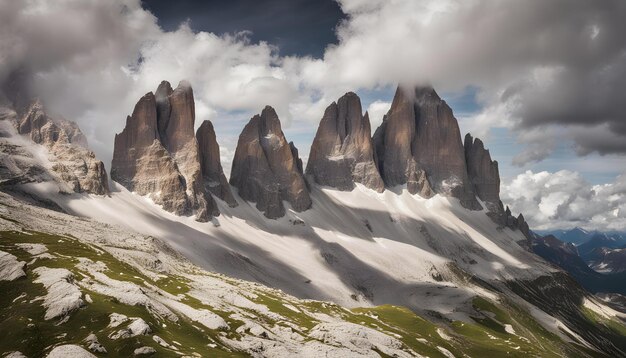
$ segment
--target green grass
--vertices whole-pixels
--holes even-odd
[[[30,357],[41,357],[54,346],[60,344],[78,344],[91,333],[95,333],[102,345],[107,349],[109,357],[123,357],[132,356],[134,349],[147,345],[157,349],[157,356],[170,357],[180,356],[171,350],[161,347],[153,341],[151,336],[142,336],[116,340],[109,339],[108,335],[124,327],[108,328],[110,314],[114,312],[133,317],[139,317],[146,321],[155,335],[159,336],[172,345],[174,341],[181,343],[179,350],[187,354],[197,353],[202,356],[221,357],[244,356],[241,352],[232,352],[219,341],[219,335],[229,333],[200,328],[198,324],[181,317],[177,322],[155,318],[144,306],[132,306],[120,303],[115,299],[81,288],[83,294],[89,294],[93,301],[71,314],[66,322],[58,325],[58,320],[44,321],[45,310],[40,302],[30,303],[32,299],[47,294],[43,285],[31,282],[35,279],[32,269],[42,266],[69,269],[79,281],[85,274],[77,269],[78,257],[104,262],[108,268],[104,273],[111,278],[135,283],[141,286],[147,282],[163,289],[171,294],[182,294],[190,290],[183,279],[179,285],[173,276],[165,280],[153,281],[131,266],[116,259],[110,254],[69,237],[32,232],[26,233],[0,231],[0,250],[10,252],[20,260],[28,262],[32,259],[31,255],[16,246],[15,243],[38,243],[46,245],[48,252],[57,256],[53,259],[39,259],[27,268],[27,277],[11,282],[0,282],[0,318],[0,332],[6,332],[0,342],[0,351],[4,352],[18,350]],[[27,294],[24,298],[14,302],[12,301],[23,293]],[[209,308],[197,301],[197,308]],[[210,348],[209,343],[216,344],[215,348]],[[230,319],[230,323],[238,323]]]
[[[93,331],[108,352],[107,357],[131,357],[134,349],[147,345],[156,349],[158,357],[178,357],[178,353],[154,343],[152,335],[157,335],[186,355],[196,354],[205,357],[222,357],[245,356],[242,352],[232,351],[220,341],[223,336],[235,341],[242,337],[236,331],[244,322],[231,318],[231,312],[221,311],[190,295],[194,283],[189,278],[176,275],[163,275],[158,278],[149,277],[130,265],[94,245],[86,244],[72,237],[33,232],[0,231],[0,250],[9,252],[22,261],[31,262],[32,256],[14,244],[19,243],[43,243],[56,258],[38,260],[27,267],[27,277],[11,282],[0,282],[0,352],[18,350],[30,357],[43,357],[53,346],[61,344],[79,344]],[[555,334],[546,330],[523,308],[508,300],[494,301],[480,297],[473,298],[468,304],[471,322],[446,321],[439,317],[421,316],[406,308],[389,305],[349,310],[332,303],[309,300],[299,300],[283,294],[277,290],[251,286],[249,299],[257,304],[266,306],[271,312],[280,315],[282,319],[244,308],[239,309],[254,315],[257,322],[269,328],[277,325],[302,327],[295,331],[307,341],[313,340],[305,334],[321,322],[312,314],[321,313],[349,322],[365,326],[395,337],[404,344],[404,350],[431,357],[445,357],[438,347],[446,349],[456,356],[485,357],[500,356],[523,357],[534,356],[549,357],[597,355],[592,351],[580,346],[565,343]],[[75,274],[77,282],[90,274],[77,269],[78,257],[102,262],[108,267],[103,273],[112,279],[130,282],[143,287],[154,286],[170,294],[178,296],[182,302],[196,309],[207,309],[223,318],[230,325],[228,330],[210,330],[181,316],[176,323],[153,316],[145,307],[122,304],[115,299],[81,287],[83,294],[89,294],[93,301],[71,314],[66,322],[59,324],[58,320],[44,321],[45,311],[40,301],[30,301],[46,294],[44,286],[34,283],[33,269],[41,266],[66,268]],[[150,335],[112,341],[108,336],[123,327],[108,328],[109,316],[113,312],[144,319],[154,332]],[[626,336],[626,328],[622,322],[606,319],[583,307],[582,312],[588,320],[601,324],[621,336]],[[221,275],[204,273],[193,269],[189,273],[215,278],[237,287],[241,282]],[[505,325],[511,325],[516,334],[508,333]],[[288,308],[285,303],[296,307],[297,311]],[[27,296],[15,301],[22,293]],[[377,350],[378,355],[386,356]]]

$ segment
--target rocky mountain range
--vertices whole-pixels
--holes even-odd
[[[506,226],[522,229],[528,235],[523,218],[514,218],[504,209],[499,197],[500,182],[497,162],[493,160],[481,140],[468,134],[462,143],[458,124],[450,108],[431,87],[419,87],[409,90],[398,87],[391,108],[372,137],[368,113],[363,114],[360,99],[354,92],[347,93],[326,108],[314,139],[304,174],[297,148],[285,138],[276,111],[268,105],[245,126],[239,138],[229,181],[242,199],[256,203],[256,207],[268,218],[276,219],[285,215],[284,200],[297,212],[309,209],[312,204],[307,181],[341,190],[353,190],[356,182],[378,192],[404,184],[410,193],[429,198],[436,194],[458,198],[464,207],[474,210],[483,209],[477,198],[484,202],[494,219]],[[219,149],[211,123],[205,120],[193,137],[195,118],[193,92],[189,84],[183,81],[175,90],[164,80],[154,94],[148,93],[138,102],[123,131],[116,136],[110,177],[131,191],[148,196],[165,209],[179,215],[195,214],[198,221],[205,221],[220,214],[213,196],[233,206],[237,204],[225,179],[219,159]]]
[[[127,356],[140,354],[273,357],[362,356],[431,357],[496,356],[614,357],[626,354],[626,314],[610,301],[622,283],[587,267],[574,246],[534,235],[521,213],[516,218],[500,200],[498,165],[480,140],[469,135],[463,139],[451,109],[431,87],[398,88],[391,107],[374,136],[357,94],[349,92],[328,106],[319,125],[305,169],[294,143],[287,140],[276,111],[270,105],[249,120],[239,137],[229,180],[222,169],[218,141],[210,120],[196,126],[194,92],[184,80],[175,89],[166,81],[140,99],[115,140],[110,183],[102,166],[89,151],[78,127],[46,113],[40,101],[26,106],[6,105],[0,115],[0,291],[0,329],[8,339],[0,340],[0,352],[28,356],[98,355]],[[572,276],[585,279],[582,286],[554,264],[572,267]]]
[[[379,192],[383,192],[385,185],[376,164],[375,150],[371,136],[369,116],[367,112],[363,115],[360,99],[355,93],[349,92],[326,108],[310,150],[306,173],[314,182],[342,190],[353,190],[355,182]]]

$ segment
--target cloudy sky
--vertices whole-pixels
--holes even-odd
[[[238,135],[246,121],[268,103],[278,109],[288,140],[294,141],[305,159],[323,109],[348,90],[359,93],[375,127],[380,123],[398,83],[431,83],[450,104],[464,131],[483,138],[501,167],[503,200],[517,212],[522,211],[535,228],[583,226],[587,228],[626,229],[626,41],[626,0],[537,0],[515,1],[487,0],[256,0],[205,1],[129,0],[0,1],[0,82],[17,71],[27,74],[35,89],[51,110],[79,123],[100,159],[110,164],[114,133],[120,132],[136,101],[164,79],[175,85],[184,78],[192,83],[196,97],[197,123],[205,119],[213,120],[223,152],[224,166],[229,167]]]

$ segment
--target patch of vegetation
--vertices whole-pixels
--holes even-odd
[[[30,357],[41,357],[54,346],[61,344],[80,344],[90,333],[94,333],[100,342],[107,350],[110,357],[132,357],[134,349],[144,346],[154,347],[158,356],[169,357],[179,357],[178,351],[185,354],[197,354],[201,356],[222,357],[245,356],[242,352],[234,352],[219,342],[219,337],[230,333],[204,328],[182,316],[175,322],[151,315],[145,307],[122,304],[114,298],[102,295],[81,287],[82,292],[89,295],[92,301],[69,315],[67,321],[61,323],[58,319],[44,321],[45,310],[40,301],[32,301],[47,294],[42,284],[34,283],[33,269],[41,266],[67,269],[73,272],[78,280],[89,274],[77,270],[78,256],[104,262],[108,268],[104,273],[111,278],[135,283],[143,287],[145,281],[158,287],[162,286],[171,290],[163,289],[173,294],[182,294],[184,284],[186,293],[189,289],[183,280],[173,289],[174,279],[159,283],[151,280],[131,266],[116,259],[107,252],[80,242],[74,238],[35,232],[26,232],[5,231],[0,233],[0,250],[10,252],[20,260],[28,262],[32,261],[32,256],[14,244],[19,243],[36,243],[43,244],[48,248],[48,252],[56,256],[54,259],[38,259],[27,267],[27,277],[11,282],[0,282],[0,318],[0,332],[6,332],[0,342],[0,351],[5,352],[17,350]],[[150,327],[152,331],[151,335],[112,340],[108,336],[123,328],[129,323],[113,328],[108,327],[111,313],[117,313],[132,317],[142,318]],[[152,338],[152,335],[157,335],[173,346],[177,347],[177,351],[159,346]]]

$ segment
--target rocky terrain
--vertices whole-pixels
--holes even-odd
[[[349,309],[327,302],[298,299],[279,290],[206,271],[184,259],[163,240],[127,231],[123,228],[27,205],[0,192],[0,288],[3,294],[0,300],[0,329],[5,333],[0,343],[0,351],[11,357],[36,356],[56,357],[137,356],[149,354],[160,356],[199,356],[310,357],[329,356],[352,357],[447,357],[498,355],[558,357],[563,356],[599,356],[603,355],[557,320],[535,318],[522,302],[478,293],[456,308],[468,313],[467,320],[442,320],[430,315],[419,315],[404,308],[390,305]],[[619,320],[620,315],[589,296],[583,300],[588,324],[605,325],[626,333]],[[455,279],[460,285],[465,278],[452,273],[443,279]]]
[[[500,181],[497,161],[492,160],[490,155],[489,150],[485,149],[483,142],[478,138],[474,138],[468,133],[465,137],[464,143],[465,155],[468,173],[468,178],[478,198],[492,205],[497,205],[500,201],[499,192],[500,194]]]
[[[15,185],[32,182],[53,181],[58,184],[57,190],[64,193],[89,193],[99,195],[105,195],[109,193],[107,174],[103,165],[87,147],[87,140],[76,124],[59,117],[50,116],[45,110],[43,103],[35,98],[23,111],[17,112],[12,105],[6,105],[0,108],[0,171],[2,175],[0,185],[7,190],[11,188],[16,189]]]
[[[237,201],[235,200],[228,182],[221,166],[219,146],[217,142],[215,132],[212,124],[209,120],[204,120],[196,132],[196,137],[199,147],[200,162],[202,178],[204,182],[205,190],[220,199],[226,202],[229,206],[233,207],[237,206]]]

